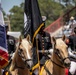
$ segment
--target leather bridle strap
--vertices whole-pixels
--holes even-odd
[[[27,59],[23,62],[32,61],[32,59],[31,59]]]
[[[64,62],[64,60],[65,60],[70,57],[67,57],[61,60]]]
[[[64,60],[68,58],[70,57],[65,57],[67,58],[62,59],[61,54],[60,54],[56,52],[54,53],[61,59],[61,63],[65,64],[64,63]]]
[[[25,57],[22,57],[20,50],[20,49],[19,47],[18,55],[23,59]],[[32,59],[26,59],[25,61],[23,60],[25,62],[30,61],[32,61]]]
[[[22,57],[20,50],[19,52],[20,48],[18,51],[18,54],[21,58],[27,68],[29,68],[28,63],[27,65],[27,61],[32,61],[32,59],[24,59],[23,55]],[[18,67],[18,66],[16,67],[21,68],[23,67]]]
[[[22,69],[26,69],[23,67],[15,65],[16,67]]]
[[[50,59],[54,64],[62,68],[66,68],[58,64],[51,59]]]

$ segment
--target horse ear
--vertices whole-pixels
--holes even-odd
[[[22,40],[22,38],[20,34],[19,41],[20,43]]]
[[[51,39],[52,43],[56,44],[56,40],[55,37],[51,37]]]
[[[62,37],[63,42],[64,40],[65,42],[66,37],[64,34]]]
[[[29,42],[30,40],[30,35],[28,34],[26,38]]]

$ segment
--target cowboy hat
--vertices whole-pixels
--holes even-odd
[[[71,20],[75,19],[74,18],[73,15],[70,19]]]

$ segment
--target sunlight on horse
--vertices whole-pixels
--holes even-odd
[[[65,75],[65,68],[69,68],[70,66],[70,61],[68,57],[68,48],[64,41],[65,39],[65,37],[61,38],[63,39],[59,38],[55,39],[53,36],[52,38],[53,52],[53,53],[50,59],[46,61],[45,65],[42,67],[40,75]]]
[[[32,55],[33,54],[32,51],[32,45],[30,41],[30,37],[28,35],[26,38],[22,39],[20,39],[18,48],[17,48],[14,56],[10,67],[9,70],[12,75],[30,75],[29,69],[31,68],[33,64]]]

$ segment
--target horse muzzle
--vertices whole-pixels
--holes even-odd
[[[64,61],[64,65],[66,68],[70,68],[71,60],[70,62],[69,58],[66,58]]]
[[[24,62],[26,63],[28,68],[30,69],[33,65],[33,60],[32,59],[28,59]]]

